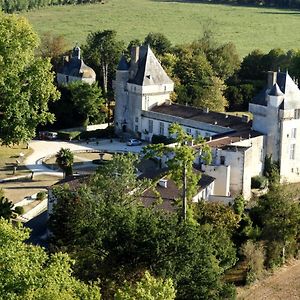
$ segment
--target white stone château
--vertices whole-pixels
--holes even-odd
[[[81,57],[81,51],[80,47],[76,46],[77,47],[74,47],[70,58],[66,58],[66,59],[62,68],[57,74],[57,81],[59,85],[66,84],[67,84],[74,81],[81,81],[90,84],[94,83],[96,80],[96,74],[94,70],[85,64]]]
[[[199,156],[195,163],[200,164],[204,173],[215,178],[214,190],[210,196],[211,199],[227,199],[241,193],[247,198],[251,198],[251,178],[258,175],[262,175],[266,155],[272,155],[272,160],[279,161],[281,180],[288,182],[300,182],[300,148],[296,141],[300,139],[300,91],[287,72],[269,72],[268,85],[249,105],[249,111],[254,115],[251,122],[246,114],[241,117],[224,113],[210,112],[207,108],[202,109],[175,104],[170,101],[170,95],[175,85],[168,76],[149,47],[144,46],[133,48],[129,64],[123,56],[116,71],[116,79],[114,83],[116,104],[115,109],[115,123],[116,133],[126,132],[147,141],[151,141],[153,135],[161,135],[168,136],[168,127],[173,123],[178,123],[191,135],[195,138],[199,135],[207,138],[207,142],[212,149],[213,159],[211,165],[202,165]]]
[[[281,182],[300,182],[300,147],[299,143],[300,135],[300,91],[298,87],[287,72],[269,72],[268,77],[268,86],[249,104],[249,111],[253,113],[253,129],[263,133],[265,137],[265,154],[272,155],[273,161],[278,161],[280,168]]]

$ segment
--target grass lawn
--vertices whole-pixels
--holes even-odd
[[[23,175],[29,172],[29,171],[26,167],[22,165],[22,160],[19,157],[21,151],[24,155],[24,160],[26,156],[27,156],[32,153],[32,149],[26,149],[26,145],[21,145],[17,146],[18,145],[9,147],[5,146],[0,146],[0,179],[21,175]],[[13,175],[13,166],[16,162],[16,160],[17,160],[21,161],[21,163],[17,169],[15,175]]]
[[[135,38],[143,39],[148,32],[162,32],[175,44],[189,42],[202,36],[203,28],[208,28],[213,31],[218,42],[232,42],[236,44],[239,52],[242,56],[257,48],[267,51],[273,48],[279,47],[286,49],[300,48],[300,33],[298,29],[300,24],[300,11],[238,6],[207,4],[176,0],[172,1],[164,0],[109,0],[104,4],[49,7],[21,14],[27,17],[39,33],[49,31],[64,35],[72,47],[76,42],[84,43],[89,32],[107,29],[117,30],[119,38],[127,42]]]
[[[62,178],[48,175],[35,175],[33,180],[28,179],[30,178],[25,178],[10,182],[0,183],[0,187],[4,190],[5,195],[8,199],[14,203],[16,203],[24,199],[24,197],[32,195],[41,191],[46,191],[47,187],[51,186],[60,180]]]

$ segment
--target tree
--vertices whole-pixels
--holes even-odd
[[[48,110],[48,102],[57,100],[59,95],[53,83],[53,75],[51,71],[51,65],[48,59],[35,58],[34,53],[38,45],[38,38],[28,23],[24,18],[17,16],[0,14],[0,67],[1,71],[0,76],[0,96],[1,100],[0,107],[0,138],[3,144],[17,143],[28,140],[35,136],[35,131],[38,124],[44,124],[47,122],[53,122],[54,117]]]
[[[171,42],[167,39],[165,35],[161,33],[154,33],[150,32],[145,38],[144,41],[144,45],[150,45],[150,46],[156,54],[161,55],[163,55],[171,51]]]
[[[58,165],[63,171],[66,177],[67,176],[72,175],[73,171],[72,172],[72,168],[74,161],[74,156],[70,149],[66,148],[61,148],[57,154],[56,155],[56,162]]]
[[[273,251],[272,242],[277,242],[281,247],[282,262],[284,263],[287,255],[286,250],[288,247],[290,255],[294,251],[290,248],[297,247],[297,241],[300,231],[300,209],[299,202],[293,199],[293,195],[287,192],[287,189],[279,186],[273,188],[270,192],[259,199],[258,205],[259,206],[253,209],[257,217],[262,228],[262,239],[269,241],[268,253]]]
[[[100,73],[102,80],[102,85],[104,96],[107,96],[108,88],[111,88],[112,80],[115,76],[115,73],[118,62],[124,49],[124,42],[116,40],[116,32],[111,30],[106,30],[94,32],[89,34],[87,38],[87,43],[84,49],[84,56],[86,60],[100,69]]]
[[[13,211],[13,203],[3,196],[1,196],[0,199],[0,218],[3,218],[8,220],[12,217]]]
[[[98,172],[95,178],[75,190],[71,190],[55,192],[57,199],[57,204],[50,222],[55,222],[55,228],[51,227],[54,237],[53,241],[54,245],[70,253],[76,260],[74,267],[76,275],[85,281],[99,279],[103,297],[113,299],[117,288],[126,293],[128,285],[124,290],[124,279],[134,289],[139,286],[138,292],[144,293],[147,285],[151,289],[145,294],[152,297],[154,286],[156,291],[161,290],[160,280],[156,278],[156,283],[145,283],[143,278],[146,270],[151,270],[151,275],[167,282],[172,279],[177,290],[177,299],[220,299],[225,287],[221,280],[225,265],[225,256],[229,257],[228,242],[224,237],[223,241],[226,245],[226,249],[221,243],[217,245],[214,241],[210,225],[201,225],[196,222],[179,222],[178,214],[171,214],[157,209],[142,207],[138,190],[142,191],[141,182],[136,177],[134,164],[130,166],[130,157],[123,156],[117,156],[117,160]],[[71,238],[63,237],[64,229]],[[71,200],[66,200],[67,195],[71,195]],[[128,292],[131,298],[132,293]]]
[[[182,216],[183,220],[186,220],[187,205],[187,201],[191,201],[192,197],[195,196],[200,176],[194,172],[193,164],[196,158],[196,150],[187,144],[193,141],[192,135],[187,134],[179,124],[174,123],[169,126],[169,134],[175,138],[176,144],[174,147],[169,147],[163,144],[153,144],[145,147],[143,151],[146,155],[146,157],[152,157],[156,156],[161,157],[167,155],[168,159],[166,163],[170,170],[170,175],[176,184],[182,191]],[[204,139],[199,137],[196,141],[200,150],[203,159],[207,162],[211,160],[209,147],[205,144]]]
[[[63,56],[68,48],[68,44],[63,35],[56,35],[50,32],[45,32],[41,37],[41,43],[38,49],[42,58],[50,58],[53,66],[54,71],[58,72],[58,68],[62,65]]]
[[[104,109],[104,100],[102,97],[101,90],[96,83],[90,85],[84,82],[79,81],[75,81],[71,83],[66,87],[70,90],[71,96],[71,100],[79,114],[83,116],[82,124],[86,125],[98,123],[102,123],[104,121],[105,117],[103,112],[101,113]]]
[[[76,300],[83,299],[97,300],[101,299],[99,288],[93,285],[84,284],[73,277],[71,267],[73,261],[65,254],[59,253],[49,256],[43,248],[27,244],[24,241],[28,239],[30,230],[25,228],[20,225],[14,226],[7,221],[0,219],[0,281],[0,298],[4,300],[9,300],[14,299],[19,300],[24,299],[39,300],[46,299],[53,300],[58,299],[67,300],[72,299]]]
[[[132,285],[127,283],[123,289],[118,290],[115,296],[115,300],[171,300],[175,299],[176,293],[173,283],[171,279],[164,280],[160,278],[155,278],[147,270],[141,280]]]
[[[198,50],[195,54],[193,48],[188,47],[177,50],[178,59],[174,68],[174,75],[179,79],[180,85],[176,85],[175,91],[177,94],[177,101],[182,104],[189,104],[197,107],[208,108],[215,111],[223,111],[227,105],[227,102],[223,94],[225,87],[224,82],[214,75],[214,71],[205,54]]]

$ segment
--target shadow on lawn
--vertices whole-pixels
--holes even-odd
[[[300,11],[295,8],[287,8],[275,7],[261,6],[253,4],[249,4],[229,3],[223,3],[212,1],[191,0],[151,0],[152,2],[179,3],[187,3],[191,4],[192,3],[197,4],[195,3],[204,4],[210,4],[226,6],[242,7],[251,8],[259,8],[268,10],[270,9],[275,10],[273,9],[283,10],[278,12],[266,11],[258,12],[261,14],[285,15],[299,15]]]

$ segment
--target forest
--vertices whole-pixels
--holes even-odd
[[[40,8],[42,7],[54,5],[68,5],[72,4],[72,5],[89,3],[89,4],[101,2],[101,0],[0,0],[0,9],[5,12],[7,13],[11,13],[19,11],[23,11]]]

